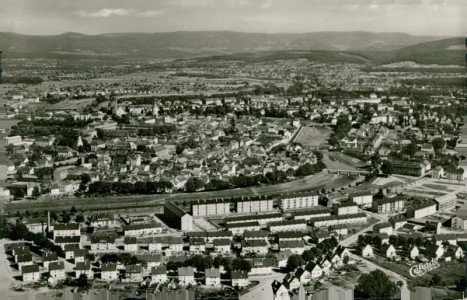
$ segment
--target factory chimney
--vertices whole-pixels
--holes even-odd
[[[2,83],[2,66],[1,61],[2,51],[0,51],[0,83]]]

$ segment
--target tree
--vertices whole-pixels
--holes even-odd
[[[186,191],[189,192],[194,192],[204,187],[204,185],[203,181],[198,178],[194,177],[192,177],[188,179],[185,185]]]
[[[76,210],[75,206],[72,206],[71,210],[70,208],[70,213],[74,215],[75,214],[77,213],[77,208]]]
[[[393,164],[387,160],[383,162],[381,169],[384,174],[388,174],[389,175],[393,173]]]
[[[312,254],[314,253],[310,250],[305,250],[302,254],[302,258],[307,262],[311,261],[316,257]]]
[[[239,258],[237,258],[233,260],[232,265],[232,269],[235,270],[240,270],[250,272],[251,270],[251,265],[249,261]]]
[[[444,148],[446,144],[445,140],[441,138],[437,138],[432,141],[432,144],[435,152],[438,152]]]
[[[389,298],[394,296],[397,292],[397,288],[396,284],[391,281],[387,275],[380,270],[376,270],[366,274],[362,274],[358,281],[358,283],[356,287],[356,291],[360,296],[368,298]]]
[[[304,259],[299,255],[291,255],[287,260],[287,261],[286,269],[289,271],[293,271],[305,263]]]
[[[32,196],[36,198],[37,198],[41,195],[39,187],[35,186],[33,189]]]
[[[64,212],[62,216],[62,220],[65,224],[66,223],[70,222],[71,218],[69,214],[66,212]]]
[[[86,274],[82,273],[76,281],[76,285],[79,287],[88,287],[88,278]]]
[[[443,282],[442,277],[437,273],[435,273],[432,277],[430,283],[431,286],[441,286]]]
[[[81,215],[78,215],[75,217],[75,221],[79,223],[84,222],[84,216],[80,214]]]

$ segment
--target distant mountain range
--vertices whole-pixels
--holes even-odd
[[[86,35],[78,33],[66,33],[59,35],[41,36],[27,35],[5,32],[0,34],[0,48],[6,57],[81,58],[95,58],[99,57],[103,59],[122,58],[150,58],[154,59],[181,58],[227,55],[239,53],[255,53],[261,51],[267,53],[279,51],[320,51],[336,58],[344,56],[359,60],[374,60],[376,56],[395,57],[399,55],[406,57],[416,56],[426,52],[423,48],[421,52],[419,47],[428,47],[439,52],[442,59],[444,51],[459,52],[455,48],[464,44],[463,39],[443,39],[443,37],[416,36],[400,33],[340,32],[286,33],[271,34],[259,33],[247,33],[224,31],[211,31],[205,32],[134,33],[117,33],[94,35]]]

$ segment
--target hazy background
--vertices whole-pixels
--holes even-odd
[[[46,35],[67,32],[79,32],[87,34],[95,34],[113,32],[163,32],[185,30],[194,31],[217,30],[226,30],[248,32],[288,32],[341,31],[403,32],[415,35],[465,36],[467,29],[467,0],[461,0],[315,0],[131,0],[40,0],[1,0],[2,6],[0,10],[0,31],[6,31],[30,34]]]

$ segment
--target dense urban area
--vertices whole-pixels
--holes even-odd
[[[82,59],[79,64],[65,58],[13,58],[3,49],[0,119],[0,204],[1,212],[0,289],[6,299],[35,294],[36,299],[56,299],[74,293],[150,299],[237,299],[298,300],[417,297],[421,299],[461,298],[466,287],[464,251],[467,247],[467,189],[465,183],[467,145],[465,71],[464,64],[424,64],[409,60],[378,65],[349,55],[341,57],[302,58],[299,54],[237,57],[222,56],[171,60],[167,59],[145,60]]]

